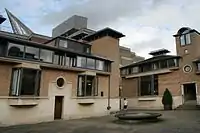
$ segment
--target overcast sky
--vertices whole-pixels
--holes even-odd
[[[54,27],[74,14],[88,17],[88,28],[96,30],[101,29],[105,27],[110,27],[121,32],[127,36],[122,38],[119,45],[127,46],[131,48],[137,54],[141,56],[148,57],[148,53],[153,50],[164,48],[169,49],[172,53],[170,54],[176,54],[175,49],[175,44],[174,39],[172,35],[176,33],[178,29],[184,26],[190,27],[195,29],[200,30],[200,19],[199,15],[200,7],[200,0],[1,0],[0,7],[0,14],[6,16],[4,8],[8,9],[31,29],[35,32],[38,33],[51,36],[51,31],[53,27]],[[6,23],[2,26],[8,26],[8,23]]]

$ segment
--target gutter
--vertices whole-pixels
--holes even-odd
[[[108,103],[107,110],[110,110],[111,109],[110,102],[110,75],[109,78],[109,82],[108,95]]]

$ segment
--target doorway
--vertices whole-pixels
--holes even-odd
[[[196,102],[196,84],[194,83],[187,83],[189,84],[184,84],[183,87],[184,99],[184,103],[189,102],[193,102],[191,101]]]
[[[54,119],[56,120],[57,119],[61,119],[62,117],[62,113],[63,99],[65,97],[61,96],[55,96],[55,101],[54,114]]]

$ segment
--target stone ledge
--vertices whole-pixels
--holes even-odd
[[[39,100],[37,99],[23,99],[17,98],[19,99],[9,99],[8,102],[10,106],[35,106],[39,104]]]

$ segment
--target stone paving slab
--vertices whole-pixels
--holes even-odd
[[[138,122],[126,123],[118,121],[117,119],[112,116],[106,116],[97,118],[93,118],[74,120],[57,121],[37,124],[22,125],[6,127],[1,127],[0,129],[0,133],[200,133],[200,111],[190,111],[186,110],[188,111],[165,111],[157,112],[162,114],[160,121],[154,123],[148,122]]]

